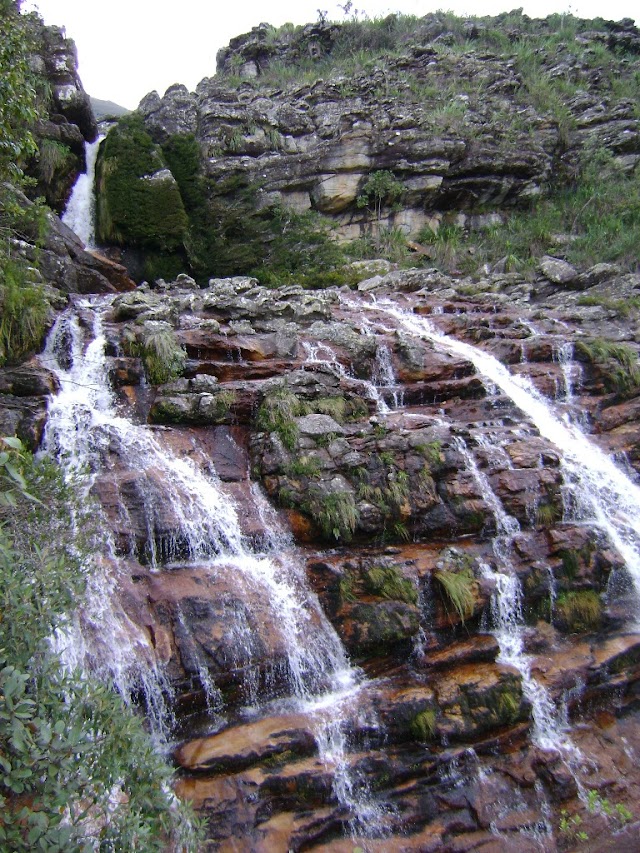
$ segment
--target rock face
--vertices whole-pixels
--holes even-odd
[[[98,434],[86,459],[96,515],[110,547],[96,565],[111,575],[100,613],[87,615],[89,654],[122,663],[101,620],[112,605],[135,664],[132,693],[154,721],[169,718],[179,795],[191,800],[206,823],[206,849],[221,851],[548,851],[577,849],[584,831],[594,852],[636,843],[640,781],[638,530],[640,461],[639,274],[603,263],[584,270],[548,254],[528,276],[508,271],[509,258],[471,279],[429,268],[401,270],[386,262],[354,264],[349,287],[308,290],[297,284],[268,288],[249,275],[210,279],[200,287],[187,273],[134,288],[123,269],[89,253],[54,217],[40,259],[41,277],[76,320],[57,338],[57,374],[43,358],[0,371],[0,423],[35,448],[41,439],[49,397],[70,377],[63,372],[100,332],[105,362],[83,384],[100,396],[100,417],[83,416]],[[276,34],[266,24],[235,40],[219,56],[220,77],[202,82],[194,94],[179,86],[148,97],[112,138],[109,169],[134,140],[138,167],[126,189],[140,202],[131,249],[150,270],[157,259],[146,211],[161,218],[171,262],[185,263],[211,229],[212,186],[253,184],[258,202],[325,212],[345,237],[382,223],[412,231],[444,222],[496,225],[507,208],[546,191],[550,175],[571,176],[574,159],[591,146],[606,147],[622,169],[633,169],[640,155],[637,114],[595,70],[591,55],[604,45],[620,58],[619,74],[636,74],[640,37],[631,22],[577,28],[572,41],[539,58],[545,79],[572,79],[580,90],[558,115],[539,89],[534,104],[522,94],[529,20],[516,12],[501,21],[514,54],[505,60],[487,47],[496,37],[489,22],[454,25],[440,14],[421,19],[393,56],[352,74],[285,83],[274,76],[278,66],[318,68],[359,31],[324,23]],[[365,190],[375,173],[389,173],[403,185],[397,208]],[[57,102],[62,110],[71,67],[53,45],[51,63],[61,72]],[[219,251],[242,248],[243,228],[218,243]],[[19,249],[35,263],[35,243]],[[477,49],[456,51],[461,38]]]
[[[32,59],[32,66],[37,75],[42,78],[49,91],[48,99],[44,107],[44,115],[35,130],[40,151],[33,162],[29,166],[28,171],[37,181],[37,194],[44,196],[48,204],[58,213],[63,210],[77,175],[85,169],[84,143],[95,141],[98,131],[89,96],[85,91],[79,76],[77,54],[74,42],[66,37],[63,28],[54,26],[46,27],[33,18],[31,22],[36,52]]]
[[[606,309],[577,305],[577,294],[549,268],[537,281],[506,273],[472,283],[430,270],[391,271],[355,290],[311,292],[292,286],[268,290],[247,278],[213,280],[202,290],[186,277],[112,297],[106,318],[107,365],[121,414],[152,423],[157,442],[217,480],[233,504],[245,546],[216,544],[213,564],[191,554],[175,490],[157,461],[133,464],[114,433],[100,447],[102,462],[92,487],[114,536],[122,607],[144,635],[175,701],[179,795],[188,797],[207,820],[208,845],[215,850],[349,850],[359,845],[375,850],[535,850],[530,833],[541,833],[545,850],[573,849],[564,827],[574,815],[597,845],[612,831],[605,811],[619,805],[616,829],[636,820],[638,724],[637,708],[640,638],[632,629],[639,604],[622,556],[602,527],[567,499],[577,482],[560,446],[479,370],[476,354],[494,355],[514,377],[526,379],[549,399],[550,412],[588,420],[593,443],[640,466],[636,376],[620,381],[620,349],[604,353],[593,343],[603,334],[637,357],[634,322],[613,317]],[[360,684],[325,705],[298,701],[311,675],[298,672],[270,583],[247,579],[243,547],[265,559],[293,560],[308,620],[301,646],[310,649],[322,635],[324,657],[346,652]],[[183,350],[182,376],[148,386],[149,358],[131,346],[161,329]],[[0,388],[10,413],[12,399],[39,400],[55,380],[24,370],[6,374]],[[603,296],[640,285],[637,277],[599,268],[575,275]],[[461,351],[426,333],[422,317],[460,346],[472,340],[476,349]],[[591,811],[578,796],[578,785],[593,792]],[[285,525],[297,541],[272,538]],[[566,707],[570,728],[561,729],[561,707]],[[507,575],[520,591],[509,600]]]
[[[401,19],[391,15],[375,34],[355,25],[320,24],[277,31],[265,24],[234,40],[218,56],[218,75],[202,81],[193,94],[183,86],[171,86],[161,98],[155,91],[142,100],[138,110],[152,139],[165,149],[182,136],[196,137],[200,151],[200,175],[214,188],[240,182],[259,187],[258,202],[263,207],[281,203],[299,212],[312,209],[329,217],[341,238],[352,239],[382,226],[399,228],[406,237],[426,228],[436,231],[442,221],[481,228],[497,224],[504,208],[522,207],[548,192],[551,180],[570,179],[584,154],[601,150],[609,150],[624,168],[632,169],[640,156],[640,128],[632,99],[618,99],[592,66],[591,55],[605,45],[624,44],[628,60],[613,59],[605,74],[627,78],[637,62],[638,31],[628,22],[621,26],[602,22],[596,31],[586,21],[551,48],[538,45],[560,24],[555,20],[533,21],[517,13],[479,22],[453,22],[438,12],[404,27]],[[400,195],[366,196],[367,181],[378,172],[390,172],[403,188]],[[556,110],[551,92],[560,75],[569,78],[576,95],[561,94],[562,110]],[[344,63],[358,48],[372,57],[364,67]],[[538,54],[534,76],[518,46],[527,45]]]

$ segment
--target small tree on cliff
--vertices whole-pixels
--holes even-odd
[[[361,193],[357,198],[357,206],[361,208],[367,208],[373,212],[378,223],[381,221],[383,207],[398,202],[404,191],[404,185],[396,179],[393,173],[387,170],[380,170],[371,174],[364,185]]]
[[[387,170],[380,170],[371,174],[364,185],[362,192],[356,199],[357,207],[369,209],[374,214],[376,223],[375,244],[376,251],[380,251],[382,240],[381,226],[383,207],[392,206],[398,202],[404,192],[405,186],[397,180],[392,172]]]

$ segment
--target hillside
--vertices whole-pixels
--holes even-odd
[[[208,276],[253,272],[263,281],[272,267],[280,276],[296,272],[303,256],[306,275],[339,266],[335,253],[322,256],[323,230],[329,227],[351,257],[384,255],[403,264],[435,262],[443,270],[473,273],[500,262],[511,269],[529,268],[542,254],[559,254],[576,264],[615,261],[634,267],[638,224],[637,165],[640,148],[638,105],[640,35],[631,22],[581,21],[567,15],[536,21],[516,12],[493,19],[462,20],[439,13],[420,19],[391,16],[383,20],[276,29],[263,25],[236,39],[220,54],[218,75],[202,81],[194,94],[179,86],[146,96],[133,118],[110,137],[102,155],[109,177],[103,177],[98,223],[102,241],[125,246],[130,255],[143,248],[149,275],[186,270],[205,282]],[[161,194],[171,219],[155,224],[153,193]],[[133,182],[155,173],[164,178],[137,191]],[[122,157],[128,139],[136,139],[135,162]],[[411,260],[405,246],[407,239],[423,246]],[[281,242],[283,210],[291,239]],[[144,205],[131,212],[127,197]]]

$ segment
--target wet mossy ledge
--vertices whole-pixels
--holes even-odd
[[[131,247],[145,255],[144,272],[153,278],[163,274],[175,277],[188,265],[184,247],[187,231],[188,219],[177,182],[168,168],[160,147],[156,145],[146,131],[140,116],[124,117],[108,135],[101,147],[96,168],[97,207],[96,214],[97,237],[99,242]]]

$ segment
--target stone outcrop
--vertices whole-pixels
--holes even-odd
[[[98,130],[89,95],[85,91],[78,73],[78,62],[76,48],[73,40],[66,37],[64,28],[53,26],[45,26],[32,16],[31,23],[36,51],[32,58],[33,71],[41,78],[49,93],[44,108],[44,114],[34,131],[40,150],[28,168],[29,173],[37,180],[37,194],[44,196],[48,204],[58,213],[63,210],[77,176],[85,169],[84,142],[92,142],[97,138]]]
[[[595,839],[607,830],[600,813],[586,810],[561,752],[540,747],[530,692],[520,670],[501,660],[500,636],[488,633],[496,593],[494,536],[502,531],[496,505],[512,519],[509,560],[522,589],[522,638],[533,678],[568,709],[574,745],[589,748],[592,767],[572,770],[600,797],[632,808],[637,775],[615,743],[620,735],[637,739],[638,637],[629,621],[637,606],[620,557],[603,532],[570,516],[562,499],[568,483],[559,450],[466,360],[392,322],[383,307],[389,299],[458,340],[471,340],[539,388],[559,410],[588,413],[594,440],[638,466],[637,384],[614,383],[621,362],[589,345],[605,332],[637,355],[634,323],[607,316],[607,309],[577,304],[577,291],[544,266],[538,280],[497,274],[475,282],[428,270],[393,271],[362,282],[362,290],[311,292],[293,286],[267,290],[252,279],[213,280],[201,290],[187,277],[115,296],[106,319],[110,374],[121,405],[135,417],[163,425],[160,435],[178,455],[215,470],[238,507],[243,536],[259,545],[271,523],[256,503],[256,482],[292,532],[321,611],[310,606],[310,620],[329,619],[352,661],[369,678],[354,696],[342,773],[368,782],[351,803],[373,800],[382,811],[386,837],[366,841],[377,850],[474,849],[485,843],[501,850],[531,850],[528,833],[543,830],[547,849],[568,848],[560,827],[560,811],[579,815]],[[279,702],[291,676],[282,630],[260,587],[247,586],[239,563],[217,561],[215,571],[187,559],[180,524],[158,471],[127,469],[115,441],[104,447],[105,469],[93,484],[127,571],[120,581],[126,613],[148,634],[158,663],[171,683],[182,742],[174,755],[180,770],[178,789],[207,819],[212,848],[229,851],[238,840],[255,850],[341,849],[353,815],[336,793],[333,768],[319,754],[324,713],[243,711],[259,698]],[[145,363],[127,342],[144,326],[168,328],[185,353],[183,376],[158,387],[144,383]],[[45,374],[15,371],[2,379],[2,394],[35,402],[53,386]],[[587,289],[602,296],[639,285],[636,278],[612,268],[577,272]],[[626,789],[611,776],[612,761],[624,767]],[[574,356],[562,363],[557,352],[572,343]],[[540,829],[545,814],[557,831]]]
[[[637,583],[625,562],[626,548],[577,494],[579,478],[552,437],[457,344],[471,344],[549,402],[558,424],[579,423],[596,446],[625,463],[631,489],[640,474],[639,274],[604,262],[585,270],[547,254],[527,276],[511,271],[506,258],[472,278],[428,268],[401,270],[386,261],[351,265],[348,287],[308,290],[296,284],[267,288],[252,277],[213,278],[201,287],[187,274],[134,286],[122,267],[90,253],[52,216],[44,246],[20,245],[25,257],[38,263],[56,309],[77,301],[79,328],[89,337],[91,309],[74,295],[105,294],[104,332],[108,374],[118,416],[146,426],[154,441],[235,504],[238,530],[202,531],[196,548],[185,532],[192,519],[177,500],[179,490],[154,456],[133,455],[114,427],[95,448],[92,495],[110,542],[114,597],[171,707],[177,789],[205,819],[206,847],[219,851],[473,851],[573,850],[585,831],[594,852],[634,843],[637,832],[640,656]],[[582,92],[567,101],[563,123],[543,99],[521,101],[522,68],[485,47],[489,23],[464,22],[459,33],[439,14],[421,20],[401,51],[363,71],[288,84],[274,80],[275,66],[324,61],[339,50],[343,29],[323,23],[277,35],[266,24],[232,42],[219,56],[220,74],[191,93],[179,85],[144,99],[133,125],[145,138],[152,166],[139,180],[182,194],[185,178],[165,172],[178,139],[202,154],[200,176],[213,184],[261,180],[259,202],[325,212],[347,238],[370,228],[376,213],[358,201],[371,174],[389,170],[404,186],[399,210],[382,205],[378,221],[412,231],[448,222],[495,226],[506,208],[545,193],[550,175],[571,176],[575,159],[592,145],[607,147],[621,168],[633,169],[640,156],[639,127],[634,107],[603,88],[588,51],[606,43],[636,60],[640,39],[631,21],[578,31],[575,44],[540,58],[545,74],[579,80]],[[44,361],[0,370],[0,425],[36,449],[45,423],[47,398],[58,386]],[[305,615],[292,660],[285,610],[271,606],[290,562],[297,567],[293,602]],[[52,32],[60,111],[74,75]],[[527,21],[506,16],[505,38],[514,45],[527,34]],[[309,662],[336,657],[335,672],[316,677]],[[184,259],[185,220],[180,218],[174,259]],[[245,572],[246,552],[255,549],[259,575]],[[462,36],[477,48],[461,54],[454,49]],[[135,698],[149,699],[142,678]]]
[[[406,33],[392,15],[386,20],[387,57],[380,58],[355,25],[323,23],[278,31],[264,24],[235,39],[218,56],[218,75],[202,81],[192,94],[183,86],[171,86],[162,98],[155,92],[145,97],[138,108],[153,139],[164,145],[178,134],[194,134],[201,148],[203,174],[217,185],[233,178],[259,183],[262,206],[282,202],[298,211],[313,209],[330,217],[342,238],[354,238],[378,225],[400,227],[408,237],[426,227],[436,230],[443,217],[475,227],[494,224],[502,208],[524,205],[548,191],[550,180],[570,175],[585,150],[609,149],[626,168],[632,168],[640,156],[640,131],[633,103],[604,92],[587,54],[619,38],[634,58],[639,34],[629,21],[621,31],[608,22],[601,31],[579,31],[573,44],[558,44],[547,56],[542,48],[538,76],[530,81],[515,45],[529,41],[532,32],[548,33],[554,22],[512,18],[506,26],[500,17],[482,25],[468,20],[460,30],[439,13],[418,19]],[[379,171],[390,171],[404,188],[400,198],[384,199],[376,218],[361,199],[368,177]],[[532,90],[566,74],[580,90],[565,100],[562,116]],[[330,67],[359,47],[374,52],[367,68],[341,72]],[[514,45],[497,52],[491,41],[491,25]],[[464,40],[465,51],[455,49]]]

